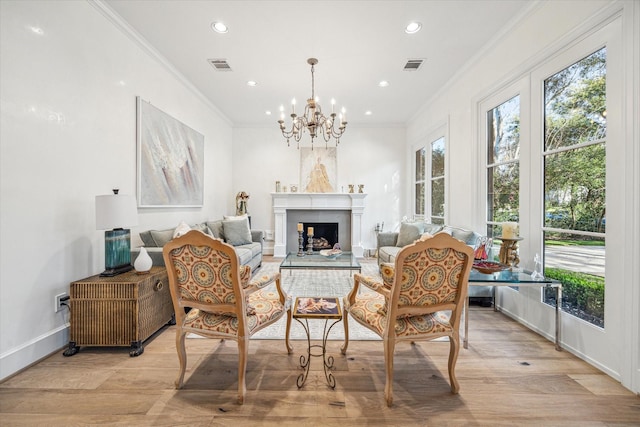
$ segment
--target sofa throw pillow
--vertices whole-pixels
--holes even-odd
[[[423,231],[432,235],[433,235],[442,230],[443,228],[443,226],[438,224],[426,224],[424,225],[424,229]]]
[[[477,237],[473,230],[469,230],[453,227],[446,227],[450,235],[455,238],[465,243],[465,244],[474,246],[476,243]]]
[[[210,233],[214,238],[218,238],[219,239],[224,240],[224,234],[222,220],[217,220],[215,221],[208,221],[205,223],[210,231]]]
[[[225,239],[227,243],[233,246],[238,246],[252,243],[250,228],[249,230],[248,217],[243,219],[229,220],[224,220],[222,221]]]
[[[401,247],[407,246],[415,241],[420,237],[423,232],[424,228],[424,223],[401,223],[396,246]]]
[[[419,241],[425,241],[433,237],[433,235],[428,232],[425,232],[420,236]]]
[[[182,236],[186,234],[190,231],[191,231],[191,227],[183,221],[181,221],[177,227],[175,229],[172,236],[174,239]]]
[[[173,227],[172,229],[162,230],[151,230],[150,232],[156,247],[163,247],[167,243],[172,240],[174,231]]]
[[[223,219],[226,220],[239,220],[248,219],[248,215],[246,214],[242,214],[244,215],[234,216],[226,216],[228,215],[223,216]]]
[[[193,224],[191,227],[192,230],[197,230],[203,232],[204,234],[211,235],[209,228],[206,224],[207,223],[196,223],[198,224]]]
[[[140,232],[139,235],[143,243],[143,246],[148,247],[154,247],[156,246],[156,242],[154,241],[150,231],[146,231]]]

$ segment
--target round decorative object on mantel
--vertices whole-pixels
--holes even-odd
[[[145,248],[141,246],[140,251],[138,256],[134,262],[134,268],[138,274],[147,274],[151,269],[153,263],[151,258]]]

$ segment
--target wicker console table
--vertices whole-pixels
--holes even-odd
[[[175,317],[168,282],[166,267],[153,267],[149,274],[138,274],[133,271],[110,277],[93,276],[70,283],[70,340],[68,348],[63,352],[64,356],[72,356],[78,352],[80,346],[130,346],[130,356],[139,356],[144,350],[142,343],[167,323],[175,324]]]

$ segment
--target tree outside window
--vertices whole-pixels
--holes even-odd
[[[519,169],[520,139],[520,96],[515,96],[487,112],[487,232],[487,236],[501,236],[501,223],[509,221],[519,222],[519,186],[520,182]]]
[[[606,82],[606,47],[577,62],[546,79],[544,84],[545,102],[545,135],[543,156],[544,166],[544,217],[545,275],[563,281],[563,310],[598,326],[604,327],[604,267],[606,216]],[[544,301],[554,305],[555,293],[545,292]]]
[[[444,224],[445,210],[445,138],[441,137],[431,143],[431,223],[436,224]]]
[[[424,217],[425,213],[425,181],[426,175],[425,168],[426,148],[421,148],[415,152],[415,185],[414,208],[414,214],[418,217]]]

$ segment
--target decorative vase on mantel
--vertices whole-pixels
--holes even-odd
[[[152,266],[152,260],[145,247],[140,247],[140,252],[138,256],[134,262],[134,268],[138,274],[148,274]]]

